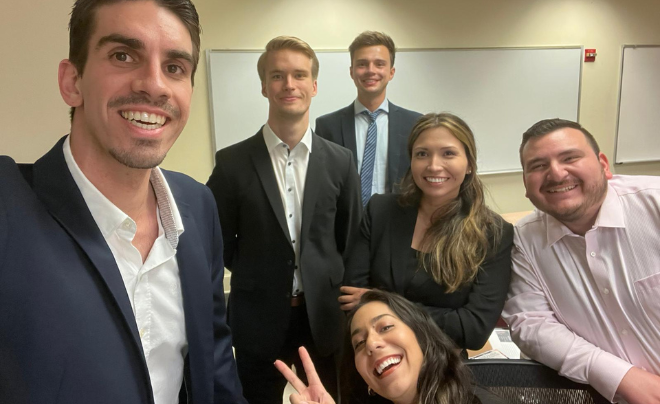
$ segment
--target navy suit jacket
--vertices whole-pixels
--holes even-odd
[[[232,271],[229,305],[229,321],[233,331],[236,350],[241,350],[274,361],[285,342],[291,310],[290,302],[295,262],[295,255],[276,178],[262,131],[256,135],[217,152],[215,168],[207,183],[216,197],[225,243],[226,267]],[[357,233],[362,209],[360,199],[358,175],[350,152],[313,134],[312,146],[305,181],[300,241],[300,262],[308,316],[312,335],[319,353],[324,356],[337,352],[342,344],[344,316],[337,301],[344,274],[344,263],[348,249]]]
[[[407,142],[412,128],[422,114],[399,107],[389,101],[388,126],[388,144],[386,192],[390,193],[396,191],[395,186],[400,183],[410,166],[410,159],[407,152]],[[357,156],[354,103],[334,112],[317,118],[315,131],[319,136],[352,150],[355,161],[358,161]]]
[[[153,403],[153,396],[147,367],[134,316],[124,284],[116,263],[65,163],[61,139],[52,150],[32,165],[24,165],[19,169],[12,159],[0,156],[0,402],[16,404],[82,403],[135,404]],[[179,239],[176,257],[179,266],[189,352],[185,360],[184,379],[188,402],[199,403],[244,403],[232,353],[230,331],[225,321],[223,279],[222,239],[214,201],[209,190],[182,174],[164,171],[186,229]]]

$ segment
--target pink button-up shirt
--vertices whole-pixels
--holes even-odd
[[[642,176],[615,176],[609,182],[607,194],[594,225],[584,236],[577,235],[551,216],[537,210],[517,223],[514,240],[512,285],[503,315],[511,328],[513,339],[527,355],[557,370],[562,375],[577,381],[590,384],[606,398],[613,400],[620,381],[633,365],[660,376],[660,177]]]

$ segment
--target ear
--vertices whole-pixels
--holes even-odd
[[[352,80],[353,79],[354,81],[353,72],[353,66],[351,66],[353,65],[349,66],[349,74]]]
[[[605,176],[608,180],[612,178],[613,174],[611,173],[608,160],[604,153],[600,152],[599,153],[598,157],[600,165],[603,169]]]
[[[390,71],[390,80],[392,80],[395,74],[395,67],[392,67]]]
[[[83,96],[80,87],[80,77],[75,66],[67,59],[65,59],[60,62],[58,69],[58,82],[61,95],[64,101],[71,107],[79,107],[83,105]]]
[[[528,188],[526,182],[526,176],[524,170],[523,168],[522,178],[525,189],[525,197],[529,199]]]
[[[266,83],[262,81],[261,83],[262,89],[261,94],[262,92],[263,97],[266,97],[267,99],[266,84]]]
[[[314,80],[313,85],[313,90],[312,97],[314,97],[317,93],[317,80]]]

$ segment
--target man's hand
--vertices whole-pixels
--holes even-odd
[[[632,367],[623,378],[618,387],[616,394],[624,399],[630,404],[660,404],[660,377],[637,367]]]
[[[345,311],[350,311],[359,301],[363,293],[371,289],[364,288],[360,288],[348,286],[343,286],[339,289],[343,294],[338,299],[340,304],[340,308]]]

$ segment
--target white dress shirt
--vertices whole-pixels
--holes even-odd
[[[516,224],[514,243],[512,284],[503,315],[511,327],[513,339],[526,354],[555,369],[568,378],[590,384],[606,398],[613,400],[620,381],[633,365],[660,376],[660,177],[640,176],[615,176],[609,181],[607,194],[594,225],[584,236],[577,235],[551,216],[537,210]]]
[[[155,404],[176,404],[183,379],[184,358],[188,348],[178,264],[175,256],[178,238],[184,231],[183,224],[173,196],[159,168],[152,169],[150,181],[157,197],[159,233],[144,263],[140,252],[131,244],[137,230],[136,222],[113,204],[87,179],[75,161],[71,152],[68,136],[63,147],[66,163],[92,215],[111,251],[121,274],[136,321],[151,381]]]
[[[376,154],[374,164],[374,172],[372,180],[372,195],[376,193],[382,194],[386,192],[388,153],[389,104],[386,98],[378,108],[382,111],[376,118],[377,132],[377,137]],[[370,122],[370,118],[361,112],[369,110],[356,99],[354,105],[355,117],[356,148],[358,173],[361,174],[362,164],[367,137],[367,133]]]
[[[305,182],[309,160],[312,148],[312,131],[309,127],[299,143],[292,149],[275,134],[267,123],[263,129],[263,135],[270,157],[283,205],[290,237],[295,255],[295,261],[294,278],[292,288],[292,296],[300,295],[304,291],[300,266],[300,239],[302,219],[302,211]]]

